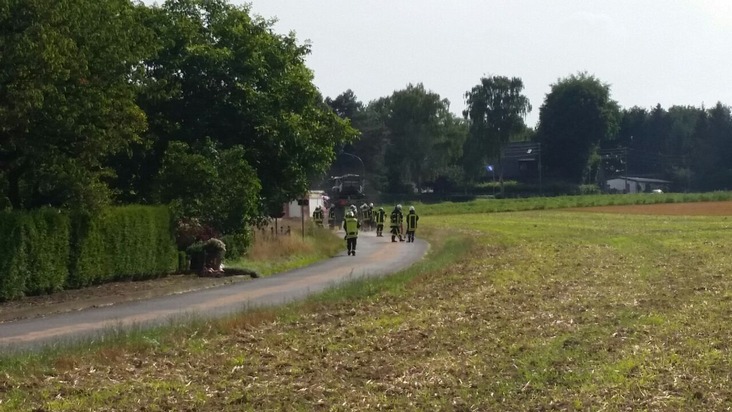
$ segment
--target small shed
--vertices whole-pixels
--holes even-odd
[[[284,211],[285,213],[284,218],[301,218],[303,213],[306,218],[311,218],[313,212],[317,206],[321,206],[325,211],[328,198],[323,190],[310,190],[304,199],[307,200],[306,205],[301,206],[297,200],[294,200],[284,205]]]
[[[670,181],[659,179],[636,177],[617,177],[606,181],[606,191],[610,193],[650,193],[654,190],[659,189],[666,192],[671,183]]]

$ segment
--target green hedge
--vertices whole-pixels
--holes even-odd
[[[168,207],[132,206],[109,208],[99,215],[94,217],[82,216],[75,217],[73,230],[74,244],[69,280],[69,287],[79,287],[116,280],[145,279],[172,273],[178,270],[178,255],[171,227],[171,215]]]
[[[70,246],[70,220],[67,215],[52,209],[41,209],[33,212],[8,212],[0,213],[0,301],[9,300],[24,296],[54,292],[63,289],[67,277]]]
[[[121,279],[145,279],[176,272],[179,268],[179,257],[173,236],[171,214],[167,207],[127,206],[108,209],[96,216],[77,214],[72,215],[51,209],[44,209],[28,212],[0,212],[0,301],[10,300],[24,296],[55,292],[64,288],[74,288]]]
[[[246,232],[238,234],[231,234],[222,236],[221,239],[226,246],[226,254],[224,258],[234,260],[243,257],[248,249],[252,242],[253,234],[249,229]]]

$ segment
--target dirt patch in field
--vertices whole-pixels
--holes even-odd
[[[719,202],[671,203],[640,205],[628,205],[570,208],[564,210],[587,212],[610,213],[633,214],[664,215],[693,216],[732,216],[732,201],[721,201]]]

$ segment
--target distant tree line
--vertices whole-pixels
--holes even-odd
[[[382,192],[409,193],[427,188],[438,191],[466,188],[487,177],[485,166],[491,163],[500,171],[503,150],[512,142],[537,142],[541,149],[541,172],[547,180],[572,185],[604,185],[604,179],[620,175],[629,175],[669,180],[674,191],[701,191],[732,189],[732,118],[729,107],[719,103],[710,108],[683,106],[623,109],[612,99],[609,85],[586,73],[579,73],[557,80],[539,108],[539,122],[535,130],[525,125],[524,118],[533,108],[523,93],[522,79],[499,76],[484,77],[465,93],[466,108],[461,117],[449,112],[449,102],[420,84],[412,85],[364,105],[350,89],[335,98],[325,98],[327,102],[339,116],[349,119],[353,127],[360,131],[360,140],[345,145],[344,150],[363,159],[370,183]]]
[[[446,192],[468,187],[486,177],[485,164],[500,165],[502,152],[510,142],[527,141],[541,143],[542,173],[549,179],[576,184],[600,184],[603,178],[621,171],[673,181],[677,190],[728,189],[731,185],[732,120],[729,107],[719,103],[713,107],[621,108],[611,97],[610,86],[583,72],[556,81],[541,106],[537,130],[525,126],[524,116],[533,109],[520,78],[493,76],[482,78],[465,92],[467,106],[461,117],[450,112],[450,102],[418,82],[364,105],[350,89],[335,98],[321,96],[304,61],[310,46],[297,43],[295,36],[274,34],[272,22],[252,15],[248,6],[234,6],[226,0],[169,0],[158,6],[148,6],[128,0],[7,0],[0,9],[0,210],[27,210],[47,206],[94,212],[108,205],[137,204],[170,204],[178,217],[194,217],[225,233],[236,232],[257,217],[277,213],[284,202],[299,197],[343,158],[338,153],[349,153],[360,158],[372,187],[382,192],[409,193],[427,189]]]

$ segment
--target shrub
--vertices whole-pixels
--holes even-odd
[[[14,212],[0,213],[0,300],[9,300],[27,295],[49,293],[62,289],[67,276],[69,253],[69,217],[53,209],[41,209],[31,212]]]
[[[171,224],[171,214],[165,206],[125,206],[108,209],[97,215],[92,216],[81,214],[75,215],[73,226],[73,247],[71,260],[69,282],[69,287],[80,287],[107,281],[121,279],[144,279],[174,272],[178,269],[178,259]]]
[[[204,242],[202,241],[197,241],[190,245],[186,249],[186,253],[188,257],[189,261],[189,271],[199,272],[203,269],[205,261]]]
[[[220,239],[226,244],[226,250],[225,259],[235,259],[240,258],[245,255],[252,242],[252,233],[250,230],[244,233],[225,235]]]
[[[224,242],[220,240],[215,238],[208,239],[203,245],[203,249],[207,255],[215,255],[219,256],[223,258],[226,251],[226,246]]]
[[[0,216],[0,301],[8,300],[23,296],[27,274],[27,265],[25,261],[28,255],[22,251],[23,244],[20,240],[22,239],[22,216],[18,213],[2,213]]]
[[[595,184],[585,184],[579,186],[579,194],[584,195],[596,194],[600,194],[601,192],[599,186]]]

